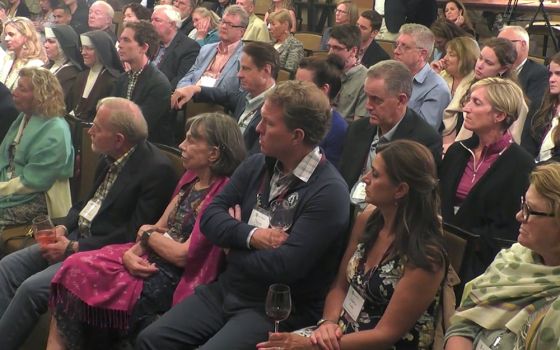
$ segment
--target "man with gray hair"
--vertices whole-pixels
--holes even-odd
[[[269,32],[266,23],[261,19],[254,14],[256,2],[256,0],[236,0],[236,4],[244,8],[249,16],[249,23],[242,40],[246,41],[248,40],[255,41],[270,42],[271,40]]]
[[[111,27],[114,14],[114,10],[109,3],[99,0],[93,3],[89,9],[88,24],[90,31],[97,30],[101,30],[107,32],[116,44],[117,39],[114,31]]]
[[[412,93],[410,97],[408,106],[415,111],[432,126],[435,130],[439,130],[442,124],[444,110],[449,105],[451,98],[449,89],[443,78],[433,71],[430,66],[429,61],[433,51],[435,38],[429,28],[419,24],[404,24],[399,31],[399,35],[395,43],[394,55],[394,59],[403,63],[409,69],[413,76],[412,89]]]
[[[528,59],[529,53],[529,35],[523,27],[517,26],[504,26],[497,37],[506,39],[512,42],[516,49],[517,54],[517,58],[514,64],[514,68],[517,74],[522,89],[529,99],[531,104],[535,110],[539,108],[548,82],[548,72],[545,66]],[[527,118],[529,121],[531,118]]]
[[[356,205],[363,205],[365,201],[365,184],[362,179],[366,172],[370,171],[372,162],[376,155],[376,150],[379,145],[398,139],[406,139],[416,141],[428,147],[434,156],[436,162],[441,159],[442,137],[408,105],[413,88],[412,75],[405,65],[394,60],[386,60],[376,64],[368,70],[364,88],[367,99],[366,108],[370,117],[356,121],[349,126],[339,168],[350,189],[351,202]]]
[[[56,227],[55,242],[43,246],[36,244],[11,254],[0,260],[0,333],[3,350],[16,350],[23,344],[41,315],[47,311],[51,280],[67,256],[78,252],[98,249],[106,245],[134,241],[137,232],[141,225],[157,221],[169,200],[177,179],[169,159],[153,145],[146,141],[148,128],[139,106],[125,99],[110,97],[100,101],[97,106],[97,113],[89,132],[93,151],[103,156],[96,170],[94,187],[85,201],[75,203],[60,225]]]
[[[194,64],[186,75],[180,80],[174,93],[182,96],[184,94],[181,88],[191,85],[197,85],[207,87],[220,87],[229,91],[237,91],[239,88],[239,80],[237,79],[238,63],[242,51],[243,45],[242,39],[249,21],[249,17],[246,11],[240,5],[230,5],[225,11],[222,19],[219,25],[219,33],[220,41],[216,43],[204,45],[201,49],[199,54]],[[176,94],[174,98],[179,99]]]
[[[155,7],[151,17],[151,22],[160,39],[160,44],[156,54],[152,62],[156,65],[159,70],[164,73],[170,82],[172,87],[176,86],[180,78],[184,76],[190,69],[194,63],[200,51],[200,46],[193,40],[178,30],[181,23],[180,15],[177,9],[170,5],[159,5]]]

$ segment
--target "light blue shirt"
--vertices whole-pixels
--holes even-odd
[[[407,106],[412,109],[420,115],[425,120],[438,131],[442,123],[444,110],[449,104],[451,99],[451,95],[448,87],[444,79],[430,68],[429,64],[425,64],[425,66],[414,76],[412,93]]]

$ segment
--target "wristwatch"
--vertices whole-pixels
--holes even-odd
[[[329,319],[322,318],[317,322],[316,326],[319,327],[323,324],[329,322],[335,324],[337,324],[337,322]]]
[[[141,237],[141,243],[142,247],[146,248],[150,247],[149,246],[148,242],[151,235],[154,231],[152,230],[148,230],[144,231]]]

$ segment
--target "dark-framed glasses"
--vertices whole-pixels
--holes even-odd
[[[530,216],[532,215],[536,216],[551,217],[555,217],[555,213],[548,213],[536,211],[533,211],[529,206],[526,201],[524,196],[522,196],[521,199],[521,206],[520,208],[523,222],[527,222]]]

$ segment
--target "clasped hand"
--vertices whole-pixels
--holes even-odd
[[[41,254],[49,263],[53,264],[64,260],[66,251],[69,241],[65,235],[65,231],[62,227],[58,226],[54,229],[55,231],[55,242],[43,245],[39,244]]]

